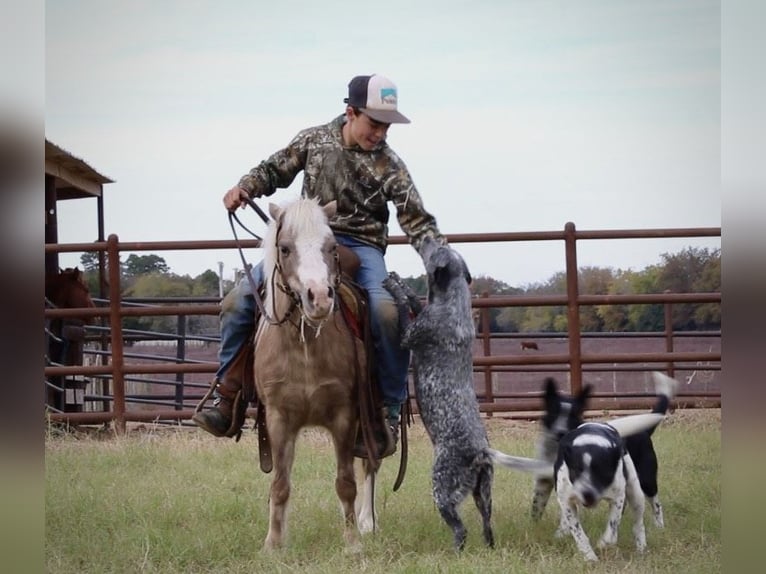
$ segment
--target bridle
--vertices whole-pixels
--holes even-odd
[[[271,292],[274,294],[276,287],[290,298],[290,306],[281,318],[277,318],[276,301],[272,296],[272,314],[268,313],[264,302],[252,277],[234,225],[234,220],[243,229],[256,239],[262,243],[263,239],[243,224],[234,212],[229,211],[229,221],[246,274],[257,306],[262,317],[271,325],[279,326],[288,321],[300,331],[302,340],[304,340],[304,327],[307,322],[316,332],[314,337],[318,337],[322,327],[332,314],[331,313],[324,319],[318,323],[307,317],[300,297],[285,281],[280,257],[279,238],[282,223],[278,221],[275,237],[276,260],[274,270],[270,275],[271,283]],[[333,284],[333,294],[337,295],[341,279],[339,256],[336,250],[334,255],[335,277]],[[251,198],[242,199],[254,210],[265,223],[269,224],[271,220]],[[301,312],[300,324],[294,322],[291,318],[297,308]]]

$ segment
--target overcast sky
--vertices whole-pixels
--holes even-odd
[[[703,0],[649,1],[592,0],[402,1],[351,4],[339,1],[71,1],[46,3],[45,137],[117,182],[105,186],[105,226],[124,241],[227,239],[232,237],[221,197],[243,174],[289,141],[300,129],[329,121],[343,111],[347,82],[356,74],[381,73],[399,86],[399,108],[413,123],[391,126],[388,142],[408,166],[425,203],[445,233],[561,230],[569,220],[580,230],[720,226],[720,3]],[[543,281],[564,268],[563,243],[457,245],[474,275],[490,275],[515,286]],[[659,262],[662,252],[676,252],[687,246],[720,247],[718,238],[705,239],[596,241],[579,243],[578,264],[638,270]],[[59,203],[59,242],[89,242],[97,238],[95,199]],[[160,252],[175,273],[195,275],[224,263],[224,278],[242,265],[236,251]],[[404,276],[422,274],[422,264],[411,247],[391,247],[387,265]],[[301,176],[289,189],[279,191],[271,200],[282,203],[299,195]],[[62,254],[62,265],[77,265],[79,256]],[[252,212],[240,212],[245,221],[259,226]],[[261,256],[256,249],[247,256],[255,263]],[[392,215],[391,234],[401,234]]]

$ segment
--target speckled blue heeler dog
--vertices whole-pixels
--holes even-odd
[[[489,547],[495,545],[491,521],[492,502],[493,460],[514,468],[530,471],[528,466],[539,462],[521,457],[512,457],[491,449],[481,417],[473,383],[472,346],[476,334],[471,311],[470,273],[462,257],[449,247],[427,240],[422,251],[428,278],[428,303],[405,330],[402,344],[412,350],[415,391],[421,418],[434,447],[434,462],[432,471],[433,493],[435,503],[443,519],[453,529],[455,546],[459,551],[463,548],[466,537],[466,529],[458,513],[458,506],[471,493],[482,518],[484,540]],[[386,285],[400,304],[407,296],[390,281]]]

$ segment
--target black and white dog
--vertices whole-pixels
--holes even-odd
[[[591,385],[585,385],[579,394],[573,397],[566,396],[558,391],[555,381],[551,378],[547,378],[544,384],[544,410],[536,454],[537,458],[552,463],[556,460],[559,442],[566,433],[582,424],[585,410],[592,391]],[[651,427],[645,431],[625,437],[625,445],[634,463],[642,491],[652,506],[655,526],[664,527],[663,509],[658,496],[658,463],[651,437],[656,427]],[[651,412],[657,414],[665,415],[678,386],[677,380],[655,371],[652,375],[654,381],[657,400]],[[536,476],[531,513],[533,518],[537,520],[542,516],[553,487],[553,482],[548,476]]]
[[[517,469],[535,473],[539,479],[545,477],[554,482],[560,509],[560,521],[556,533],[557,538],[571,533],[579,549],[588,561],[598,560],[579,521],[579,508],[593,508],[603,499],[610,502],[609,520],[598,546],[605,547],[616,543],[619,526],[626,501],[631,505],[634,515],[633,531],[637,549],[642,553],[647,545],[643,517],[645,500],[633,462],[625,447],[625,438],[654,429],[664,418],[664,414],[648,413],[617,418],[608,423],[587,422],[564,434],[558,443],[555,462],[552,468],[546,468],[542,460],[511,457],[510,464],[506,464],[506,456],[496,451],[493,455],[494,460]]]
[[[427,239],[421,251],[427,272],[428,288],[428,303],[408,325],[407,315],[412,307],[412,292],[391,273],[385,285],[397,301],[404,326],[403,345],[412,351],[415,393],[421,418],[434,448],[432,475],[433,498],[441,516],[453,532],[455,549],[461,550],[465,545],[466,529],[458,513],[458,507],[470,492],[481,516],[485,543],[491,547],[495,544],[491,521],[492,503],[493,461],[497,459],[506,466],[529,471],[546,465],[530,459],[505,455],[490,448],[485,426],[482,422],[473,382],[472,347],[475,336],[473,317],[471,312],[470,273],[462,257],[449,247]]]
[[[644,414],[615,420],[610,423],[586,422],[569,432],[561,439],[554,468],[554,477],[561,514],[559,526],[556,535],[561,536],[571,533],[578,548],[588,561],[594,561],[598,559],[579,521],[579,508],[594,508],[602,499],[609,501],[610,507],[606,528],[598,543],[599,549],[615,544],[626,500],[630,505],[634,514],[633,533],[637,550],[642,553],[646,547],[646,538],[643,517],[645,500],[631,456],[627,453],[623,437],[640,433],[657,425],[665,416],[657,414]]]

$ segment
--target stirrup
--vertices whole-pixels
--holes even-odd
[[[242,390],[239,390],[235,396],[232,407],[232,420],[229,428],[224,435],[225,436],[230,438],[235,436],[235,442],[239,442],[242,434],[242,428],[245,422],[247,407],[247,402],[243,398]]]
[[[222,436],[229,438],[235,437],[235,443],[240,441],[242,433],[242,427],[245,421],[247,408],[247,402],[242,399],[242,390],[240,389],[233,400],[231,422],[229,427]],[[217,386],[220,382],[216,376],[212,381],[208,390],[196,406],[194,410],[194,414],[201,412],[204,406],[213,395]]]
[[[218,379],[216,376],[211,382],[209,389],[196,406],[194,410],[194,414],[201,412],[204,406],[213,394],[218,383]]]

